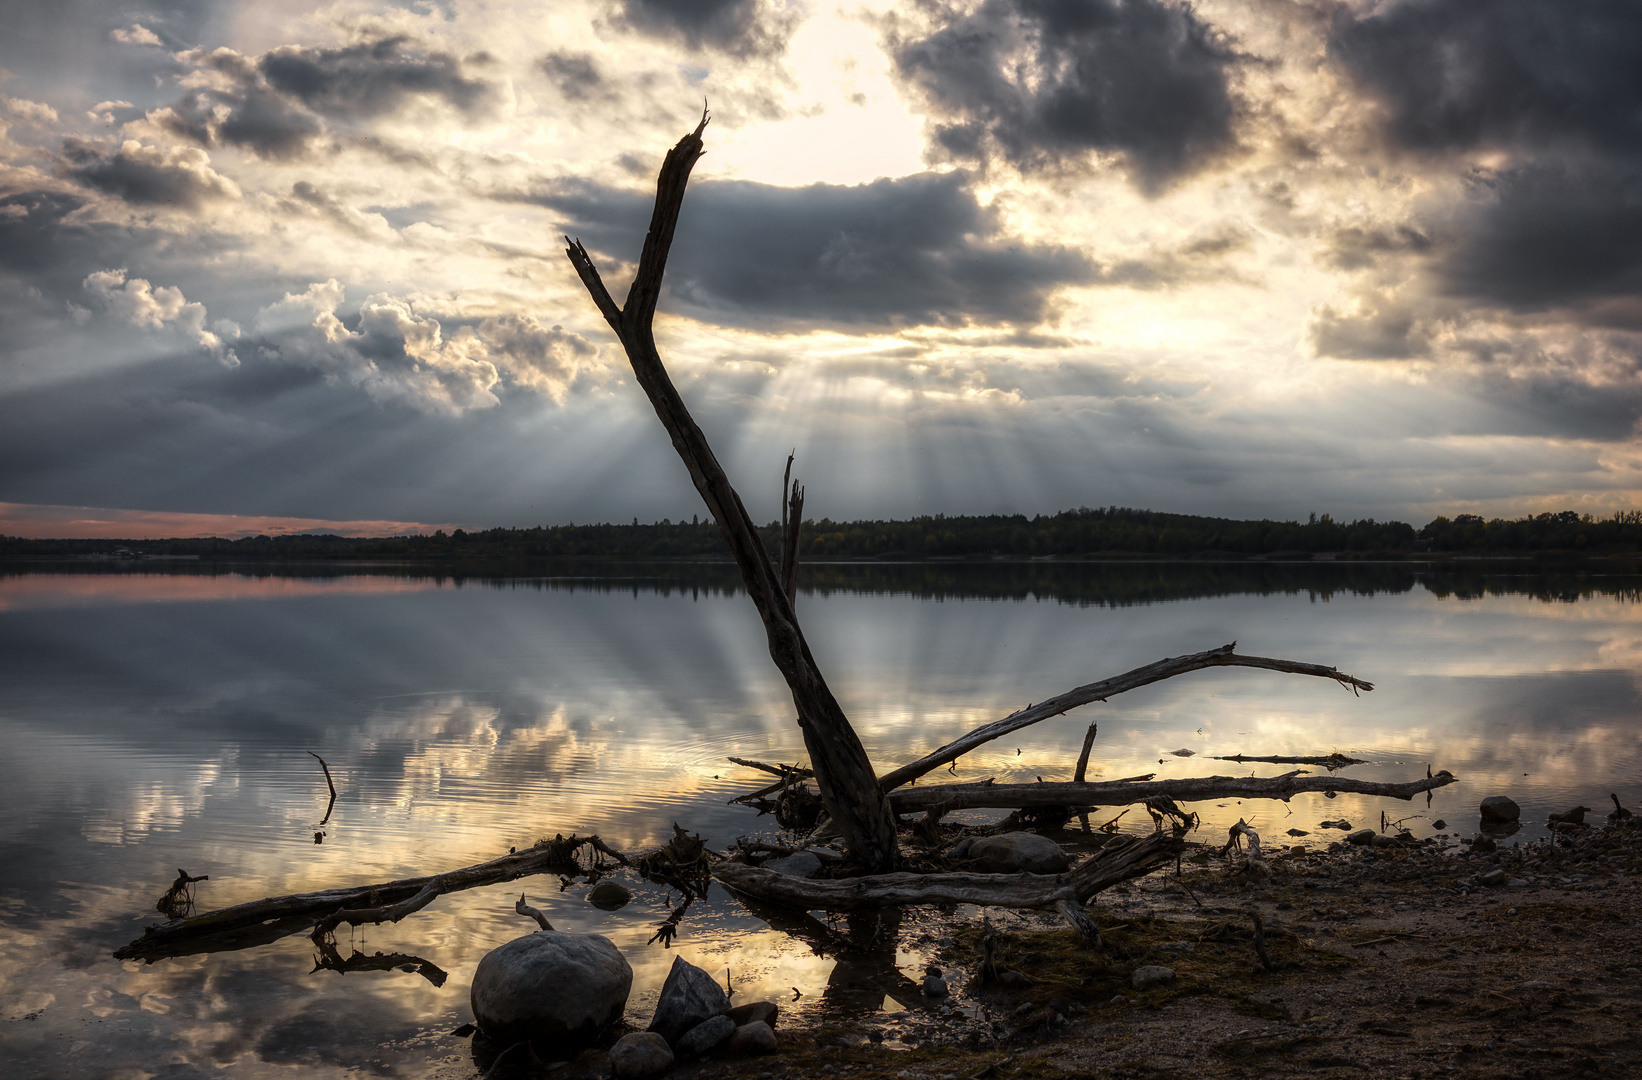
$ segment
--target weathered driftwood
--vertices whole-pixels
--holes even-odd
[[[1294,795],[1309,792],[1332,792],[1378,796],[1409,800],[1418,794],[1453,783],[1457,779],[1447,771],[1406,783],[1386,783],[1343,778],[1302,776],[1298,771],[1271,777],[1235,777],[1217,776],[1142,782],[996,784],[992,782],[914,786],[890,793],[891,804],[897,814],[979,808],[1021,808],[1039,806],[1108,806],[1140,803],[1157,796],[1166,796],[1179,802],[1227,798],[1272,798],[1286,801]]]
[[[1363,759],[1357,759],[1338,753],[1334,753],[1326,756],[1282,756],[1278,755],[1254,756],[1240,754],[1229,756],[1215,756],[1209,759],[1241,763],[1265,763],[1311,765],[1324,767],[1332,771],[1353,765],[1365,763]]]
[[[888,792],[953,761],[986,742],[1089,703],[1104,700],[1121,693],[1185,673],[1213,667],[1249,667],[1332,679],[1351,690],[1373,690],[1372,684],[1323,665],[1235,654],[1236,643],[1183,657],[1167,658],[1108,679],[1081,686],[974,730],[936,750],[879,778],[880,787]]]
[[[752,520],[667,373],[654,340],[652,323],[672,242],[691,170],[703,151],[704,115],[700,125],[668,152],[659,176],[652,219],[626,303],[618,308],[582,243],[567,239],[567,255],[592,298],[622,344],[634,372],[688,470],[694,484],[725,537],[749,595],[764,622],[771,657],[789,685],[823,802],[856,858],[870,870],[890,870],[896,860],[897,842],[893,820],[862,744],[815,663],[793,613],[782,578],[772,564]]]
[[[923,904],[963,903],[1020,908],[1048,908],[1063,900],[1081,904],[1099,891],[1167,864],[1186,844],[1179,833],[1159,832],[1125,843],[1111,843],[1067,873],[1054,875],[965,873],[896,873],[830,880],[807,879],[734,862],[716,865],[713,876],[730,889],[761,901],[804,910],[855,911]]]
[[[597,837],[575,838],[547,840],[528,850],[445,873],[375,884],[267,898],[145,928],[144,935],[115,952],[116,959],[147,959],[164,955],[176,955],[191,942],[278,920],[278,933],[254,935],[257,945],[320,925],[380,921],[365,916],[379,914],[389,919],[398,911],[418,910],[439,895],[543,873],[582,871],[574,856],[581,846],[590,846],[625,863],[625,857],[604,845]]]

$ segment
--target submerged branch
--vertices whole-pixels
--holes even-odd
[[[1326,756],[1251,756],[1240,754],[1229,756],[1214,756],[1209,760],[1220,760],[1238,763],[1258,763],[1291,764],[1321,766],[1333,771],[1353,765],[1365,763],[1363,759],[1352,758],[1337,752]]]
[[[1354,692],[1373,690],[1372,684],[1323,665],[1235,654],[1235,642],[1218,648],[1181,657],[1168,658],[1104,680],[1079,687],[974,730],[927,755],[879,778],[880,787],[888,792],[953,761],[984,743],[1080,706],[1182,674],[1211,667],[1249,667],[1332,679]]]

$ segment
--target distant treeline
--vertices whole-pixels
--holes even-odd
[[[1236,520],[1111,507],[1071,510],[1051,515],[925,516],[903,521],[805,521],[801,553],[810,560],[1148,557],[1189,558],[1307,557],[1318,554],[1351,557],[1404,557],[1423,553],[1533,555],[1553,553],[1620,554],[1642,552],[1642,512],[1628,511],[1600,519],[1567,511],[1504,521],[1470,514],[1437,518],[1418,530],[1408,523],[1367,519],[1338,523],[1327,513],[1304,521]],[[476,562],[599,559],[727,559],[729,551],[711,521],[665,521],[495,529],[385,538],[351,538],[328,535],[262,536],[243,539],[99,540],[33,540],[0,537],[0,558],[183,557],[245,561],[389,559]],[[759,530],[773,553],[779,528],[774,523]]]

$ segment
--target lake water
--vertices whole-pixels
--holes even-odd
[[[725,757],[799,761],[804,747],[755,613],[727,567],[659,567],[548,576],[429,575],[371,568],[0,572],[0,1072],[17,1077],[191,1077],[476,1075],[466,1044],[446,1034],[468,1018],[468,979],[486,950],[534,928],[511,909],[521,887],[559,928],[606,933],[636,968],[628,1019],[644,1022],[674,953],[733,978],[740,1000],[779,996],[793,1011],[893,1008],[836,962],[760,922],[718,891],[688,914],[673,951],[644,943],[669,910],[666,891],[630,878],[638,899],[608,914],[550,876],[448,896],[400,923],[342,934],[341,953],[410,953],[449,974],[442,984],[411,971],[327,971],[301,933],[268,945],[141,964],[109,957],[157,917],[152,906],[179,868],[211,878],[197,888],[202,910],[278,894],[455,869],[559,833],[595,833],[624,851],[664,840],[675,820],[719,846],[775,827],[727,800],[763,782]],[[881,771],[1030,702],[1160,658],[1238,641],[1240,652],[1333,664],[1378,686],[1358,697],[1329,681],[1240,669],[1207,670],[1139,690],[1007,737],[961,760],[956,779],[1068,779],[1087,723],[1100,723],[1090,776],[1272,774],[1284,768],[1209,761],[1209,755],[1346,753],[1369,760],[1343,775],[1403,781],[1446,767],[1462,780],[1414,803],[1316,795],[1281,802],[1198,804],[1210,838],[1241,816],[1269,835],[1297,826],[1325,844],[1324,817],[1377,826],[1383,809],[1419,833],[1474,831],[1481,796],[1511,794],[1531,821],[1580,802],[1606,812],[1609,792],[1641,805],[1642,580],[1617,574],[1399,565],[1015,565],[808,567],[797,607],[818,661]],[[327,793],[312,750],[329,761],[341,794],[316,846]],[[910,940],[900,961],[915,976],[921,958]]]

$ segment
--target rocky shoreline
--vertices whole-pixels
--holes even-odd
[[[1105,947],[1088,950],[1059,921],[1032,911],[981,920],[948,913],[908,927],[909,941],[938,957],[938,993],[871,1019],[782,1028],[779,1052],[757,1057],[714,1056],[681,1062],[666,1075],[683,1078],[844,1076],[917,1080],[1082,1076],[1091,1077],[1609,1077],[1642,1073],[1642,819],[1591,820],[1534,840],[1464,842],[1450,834],[1267,851],[1270,875],[1228,869],[1207,850],[1171,870],[1107,891],[1091,909]],[[553,1071],[564,1078],[612,1076],[609,1048],[589,1050]],[[522,1062],[493,1075],[545,1075],[546,1066]]]

